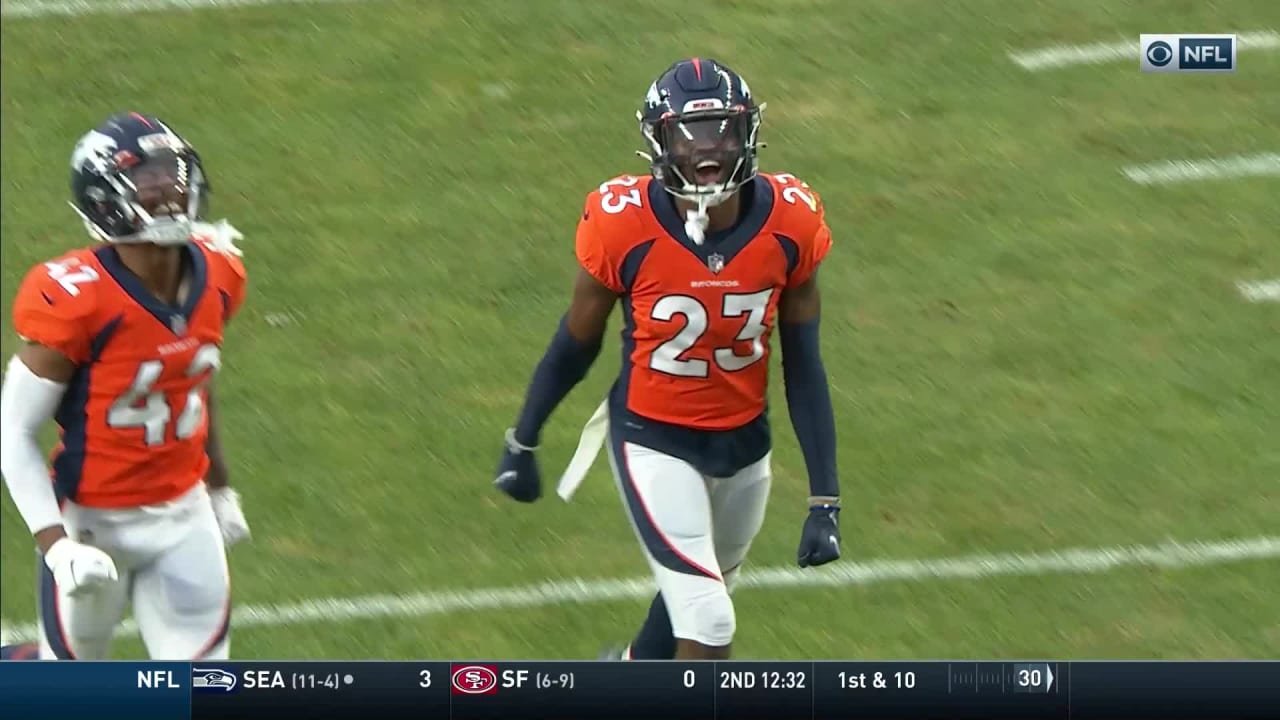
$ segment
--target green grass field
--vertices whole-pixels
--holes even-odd
[[[837,242],[824,273],[826,354],[840,432],[847,562],[1280,536],[1280,305],[1244,302],[1234,283],[1280,276],[1280,179],[1265,176],[1142,187],[1120,174],[1124,165],[1280,151],[1280,52],[1241,51],[1234,75],[1142,75],[1135,60],[1027,72],[1008,59],[1008,50],[1130,39],[1141,33],[1280,29],[1280,5],[1272,0],[1129,2],[1117,0],[748,0],[718,3],[513,0],[473,3],[401,1],[6,19],[3,26],[3,357],[17,348],[8,313],[18,280],[30,265],[87,241],[66,202],[67,158],[77,137],[112,111],[138,109],[163,116],[200,148],[215,184],[214,217],[228,216],[244,233],[252,294],[228,337],[220,383],[228,452],[256,538],[231,553],[236,603],[256,605],[642,576],[647,570],[602,461],[574,502],[516,506],[489,486],[502,435],[569,294],[574,228],[585,192],[620,172],[644,172],[633,114],[650,80],[674,59],[695,53],[730,63],[768,104],[763,169],[796,174],[822,192]],[[1113,657],[1275,657],[1280,644],[1280,563],[1276,554],[1190,568],[1129,566],[1106,572],[743,590],[737,597],[740,658]],[[637,630],[648,600],[636,599],[245,627],[234,636],[237,658],[586,658]],[[792,566],[808,487],[775,381],[776,478],[769,518],[750,558],[755,568]],[[0,614],[8,624],[34,620],[31,541],[7,498],[0,535]],[[617,371],[613,345],[548,426],[541,465],[552,481],[569,458],[581,426]],[[141,645],[125,638],[116,654],[138,657]]]

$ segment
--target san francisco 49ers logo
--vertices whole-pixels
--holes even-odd
[[[453,694],[477,695],[492,694],[496,692],[498,685],[498,676],[496,666],[488,665],[454,665],[451,669],[451,682]]]

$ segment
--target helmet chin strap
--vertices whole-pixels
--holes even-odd
[[[86,229],[95,240],[110,244],[149,244],[161,246],[181,246],[193,240],[205,242],[215,250],[237,256],[242,256],[242,252],[234,241],[243,239],[243,235],[226,220],[211,223],[200,220],[193,221],[181,220],[148,226],[138,233],[122,237],[113,237],[104,232],[73,204],[68,203],[82,220]]]
[[[709,216],[707,212],[708,204],[706,198],[699,198],[695,209],[687,210],[684,228],[687,236],[697,245],[702,245],[705,240],[706,231],[709,225]]]
[[[137,234],[133,236],[132,242],[153,244],[163,246],[173,246],[186,244],[191,238],[193,222],[185,219],[160,221],[150,224]]]
[[[709,194],[700,194],[691,199],[695,202],[695,208],[686,211],[686,218],[684,228],[687,236],[697,245],[701,245],[705,242],[706,232],[709,226],[709,219],[708,208],[718,206],[731,197],[732,193],[722,191]]]

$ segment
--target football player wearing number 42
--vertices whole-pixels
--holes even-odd
[[[819,294],[816,271],[832,244],[818,194],[791,175],[758,173],[757,152],[762,110],[741,76],[715,60],[693,58],[674,63],[650,87],[638,116],[651,167],[650,177],[621,176],[589,193],[575,239],[579,270],[569,308],[537,368],[515,427],[508,429],[495,484],[514,499],[532,503],[542,492],[535,455],[544,423],[597,357],[610,313],[620,300],[623,306],[623,366],[607,398],[585,428],[577,453],[560,482],[560,495],[568,500],[604,442],[627,511],[660,589],[640,631],[621,659],[719,659],[729,657],[736,621],[729,590],[764,519],[770,480],[771,437],[765,402],[771,332],[780,331],[787,405],[808,469],[810,488],[798,555],[800,567],[821,565],[840,557],[834,422],[827,379],[819,351]]]
[[[202,161],[192,146],[155,116],[132,113],[115,115],[80,139],[71,159],[72,204],[97,244],[34,267],[23,281],[14,304],[14,326],[26,343],[10,361],[0,392],[0,467],[14,502],[38,544],[43,564],[39,593],[40,659],[106,659],[113,632],[130,602],[149,657],[161,660],[224,659],[229,655],[229,583],[225,547],[250,535],[237,495],[228,485],[210,382],[220,365],[224,327],[244,300],[246,277],[231,225],[202,222],[208,189]],[[61,427],[61,442],[52,459],[52,482],[37,442],[37,432],[51,418]],[[5,656],[29,655],[7,647]]]

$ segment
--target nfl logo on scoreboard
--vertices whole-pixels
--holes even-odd
[[[724,269],[725,260],[723,256],[717,253],[713,253],[707,257],[707,265],[711,272],[717,274]]]
[[[1192,72],[1199,73],[1233,73],[1236,65],[1237,37],[1233,34],[1180,35],[1164,34],[1142,34],[1140,38],[1141,68],[1143,72],[1164,73]]]

